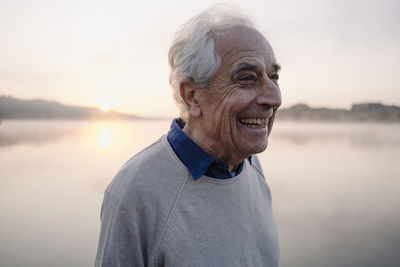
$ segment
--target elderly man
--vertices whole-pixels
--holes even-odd
[[[272,213],[270,192],[265,180],[259,161],[255,155],[266,149],[276,110],[281,105],[281,96],[278,81],[280,67],[276,62],[271,46],[259,31],[254,28],[249,20],[241,16],[214,8],[205,11],[188,22],[176,35],[169,53],[169,61],[171,68],[170,82],[174,90],[174,96],[181,109],[181,118],[174,120],[168,134],[136,155],[123,166],[106,190],[101,215],[102,224],[96,262],[97,266],[279,266],[279,243],[276,225]]]

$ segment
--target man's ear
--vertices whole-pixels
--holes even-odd
[[[201,114],[201,109],[196,98],[197,94],[196,93],[198,89],[192,81],[188,81],[186,82],[181,82],[180,85],[180,95],[188,108],[189,113],[191,117],[199,117]]]

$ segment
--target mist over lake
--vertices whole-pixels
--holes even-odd
[[[266,178],[272,193],[273,206],[280,234],[282,267],[345,267],[400,266],[400,124],[348,123],[298,123],[277,121],[270,137],[268,149],[259,156]],[[120,167],[132,156],[153,142],[168,131],[170,124],[169,120],[147,121],[49,121],[43,120],[9,121],[0,122],[0,266],[50,266],[93,266],[100,226],[100,211],[104,190]]]

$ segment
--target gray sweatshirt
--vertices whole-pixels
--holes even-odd
[[[272,213],[270,192],[256,155],[252,155],[252,164],[246,159],[241,174],[229,179],[217,179],[204,176],[195,181],[183,163],[178,158],[168,143],[165,135],[156,142],[129,160],[121,169],[106,190],[101,213],[101,229],[95,266],[172,266],[176,267],[185,266],[230,266],[262,266],[275,267],[279,266],[279,243],[277,229]]]

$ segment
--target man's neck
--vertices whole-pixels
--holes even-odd
[[[231,172],[237,171],[238,167],[242,161],[251,155],[242,156],[236,155],[239,153],[234,153],[234,151],[225,151],[221,148],[219,144],[217,144],[210,138],[205,135],[201,129],[197,130],[194,129],[193,124],[187,121],[183,129],[186,135],[201,148],[214,159],[225,164]]]

